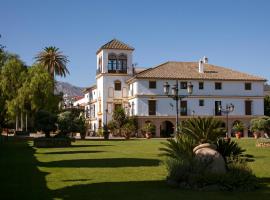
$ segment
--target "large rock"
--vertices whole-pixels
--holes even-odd
[[[221,174],[226,172],[226,167],[225,162],[221,154],[217,151],[216,150],[216,146],[208,143],[207,143],[196,146],[193,150],[193,151],[195,154],[197,159],[198,159],[203,163],[210,162],[209,165],[209,169],[208,167],[209,172],[213,173],[217,173]]]

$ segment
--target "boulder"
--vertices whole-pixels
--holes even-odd
[[[224,159],[221,154],[217,151],[216,150],[216,146],[208,143],[207,143],[196,146],[193,150],[194,154],[195,152],[195,157],[200,161],[203,163],[209,162],[209,167],[208,169],[210,173],[216,173],[221,174],[226,173],[226,165]]]

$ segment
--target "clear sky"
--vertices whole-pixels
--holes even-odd
[[[95,1],[85,0],[0,0],[0,31],[1,37],[0,42],[6,46],[8,51],[19,54],[26,64],[30,65],[34,62],[33,57],[46,46],[53,45],[61,49],[69,58],[70,62],[68,66],[71,74],[63,80],[78,86],[89,86],[95,82],[96,59],[96,50],[102,45],[111,39],[116,38],[134,47],[134,62],[143,67],[151,67],[166,61],[196,61],[204,55],[208,57],[211,64],[228,67],[245,72],[262,76],[270,80],[270,0],[189,0],[183,1],[159,0],[99,0]]]

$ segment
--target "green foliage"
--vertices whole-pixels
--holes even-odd
[[[224,133],[224,129],[221,126],[221,122],[212,118],[200,118],[196,119],[192,118],[182,122],[181,131],[182,134],[173,139],[168,139],[166,143],[163,143],[165,147],[159,149],[162,151],[161,155],[168,157],[165,162],[168,172],[167,180],[170,185],[183,188],[188,188],[204,190],[214,189],[217,190],[251,190],[257,188],[257,179],[246,165],[247,155],[243,155],[244,150],[234,141],[228,141],[219,137]],[[217,147],[217,151],[224,157],[227,170],[226,174],[219,174],[211,172],[209,165],[212,163],[212,159],[206,159],[202,160],[198,159],[193,152],[194,147],[203,142],[209,142],[214,143]],[[248,188],[245,184],[249,184]]]
[[[222,138],[221,138],[216,141],[217,150],[223,157],[226,163],[231,160],[235,160],[239,159],[240,156],[243,156],[243,154],[246,150],[241,148],[235,141],[230,140],[226,140]]]
[[[18,90],[22,85],[25,80],[25,76],[27,71],[27,69],[24,65],[21,60],[19,60],[16,56],[12,56],[7,53],[3,52],[2,54],[4,54],[1,59],[2,66],[0,69],[0,108],[1,106],[0,113],[0,126],[2,127],[6,126],[8,122],[20,109],[21,105],[17,98],[16,99]]]
[[[210,143],[215,143],[215,141],[226,133],[226,131],[222,126],[222,121],[211,117],[205,118],[197,117],[199,118],[191,118],[182,122],[180,128],[180,133],[191,137],[195,140],[197,144],[205,143],[209,142]]]
[[[237,132],[243,132],[244,128],[244,124],[242,122],[238,122],[233,126],[233,130]]]
[[[193,153],[193,149],[195,146],[196,145],[194,140],[192,138],[185,135],[181,135],[174,138],[167,139],[167,142],[163,143],[165,142],[162,143],[165,147],[158,149],[164,153],[159,154],[173,159],[182,160],[189,160],[193,159],[194,155]]]
[[[110,122],[109,120],[107,127],[108,125],[108,128],[113,135],[115,135],[116,134],[117,126],[116,122],[112,120]]]
[[[51,76],[54,80],[54,75],[67,76],[65,75],[70,73],[69,72],[66,65],[69,61],[68,62],[67,56],[63,55],[61,51],[58,50],[60,49],[53,46],[48,46],[50,47],[45,47],[35,58],[37,62],[41,64],[44,68]]]
[[[255,118],[251,120],[251,125],[250,127],[251,131],[256,132],[260,131],[269,132],[270,130],[270,117],[257,117],[259,118]]]
[[[270,116],[270,96],[265,96],[264,99],[264,113],[266,116]]]
[[[133,132],[134,133],[136,131],[136,127],[134,121],[130,119],[128,119],[124,125],[123,124],[122,131],[123,133],[126,138],[129,138]]]
[[[36,127],[37,131],[43,131],[46,135],[46,137],[49,137],[49,133],[52,131],[55,131],[57,127],[56,128],[57,117],[56,115],[44,110],[39,110],[35,115],[35,120],[34,125],[35,123],[35,129]]]
[[[57,121],[58,127],[61,132],[61,133],[66,134],[74,132],[85,133],[86,129],[85,124],[85,120],[82,114],[81,115],[81,110],[73,109],[72,109],[62,112],[58,115],[58,119]]]
[[[116,125],[118,129],[121,129],[124,124],[125,124],[127,117],[125,111],[122,107],[119,107],[113,111],[113,113],[112,118]]]
[[[142,127],[142,131],[143,131],[147,133],[155,133],[155,131],[156,127],[151,123],[147,123]]]

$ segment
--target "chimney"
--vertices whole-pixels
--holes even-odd
[[[204,62],[201,58],[199,61],[199,73],[203,73],[204,71]]]
[[[203,58],[203,62],[204,64],[208,64],[208,59],[205,55]]]

